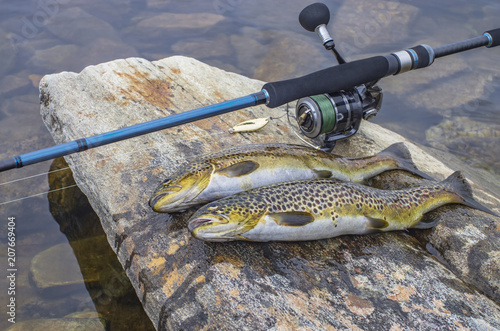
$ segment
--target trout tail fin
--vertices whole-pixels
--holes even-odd
[[[385,149],[378,154],[383,154],[390,155],[396,159],[398,164],[398,169],[405,170],[417,175],[421,177],[426,179],[433,180],[433,178],[418,169],[414,163],[411,156],[410,152],[404,143],[400,142],[391,145]]]
[[[495,213],[475,200],[473,196],[472,188],[464,176],[460,171],[456,171],[447,178],[438,184],[440,184],[448,190],[454,193],[460,197],[462,201],[458,202],[469,207],[480,210],[487,213],[496,216],[500,216]]]

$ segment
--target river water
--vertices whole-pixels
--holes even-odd
[[[302,29],[297,21],[298,14],[309,1],[176,0],[16,0],[0,4],[0,159],[54,145],[39,115],[38,83],[43,75],[66,71],[80,72],[86,66],[132,56],[155,60],[174,55],[190,56],[223,69],[266,81],[291,78],[334,65],[334,57],[323,49],[316,35]],[[93,323],[98,313],[106,329],[152,329],[151,325],[105,240],[94,213],[85,198],[72,181],[70,171],[64,170],[48,175],[47,171],[66,167],[62,162],[47,162],[0,174],[0,247],[2,255],[0,270],[15,269],[14,294],[9,289],[13,283],[4,277],[0,278],[0,296],[3,307],[15,297],[15,321],[45,320],[62,329],[71,322]],[[379,84],[384,91],[384,101],[380,113],[373,121],[436,151],[449,152],[480,175],[500,181],[500,141],[500,49],[483,48],[437,59],[431,68],[383,79]],[[477,36],[490,29],[499,28],[500,3],[492,0],[392,1],[336,1],[325,1],[332,13],[329,28],[340,52],[348,61],[407,48],[424,43],[434,47]],[[9,249],[8,232],[15,233],[15,251]],[[0,324],[1,329],[10,327],[4,312]],[[8,217],[14,217],[15,228],[8,226]],[[16,254],[11,267],[6,257]]]

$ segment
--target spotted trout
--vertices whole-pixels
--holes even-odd
[[[418,170],[412,161],[409,151],[403,143],[396,143],[374,156],[358,158],[345,158],[340,156],[303,146],[286,144],[258,144],[234,147],[202,156],[192,161],[178,170],[169,178],[159,185],[149,201],[150,206],[157,212],[174,212],[184,210],[192,206],[202,204],[235,194],[239,192],[266,185],[288,181],[318,178],[332,178],[348,181],[360,182],[388,170],[403,169],[425,178],[430,178],[426,174]]]
[[[400,190],[380,190],[355,183],[343,182],[330,179],[321,179],[281,183],[255,189],[209,203],[201,208],[190,218],[188,227],[194,237],[208,241],[231,241],[236,240],[259,241],[298,241],[322,239],[351,234],[366,234],[374,232],[400,230],[411,228],[423,229],[432,227],[437,223],[436,219],[426,218],[425,214],[443,205],[455,203],[465,205],[495,215],[494,213],[473,199],[471,188],[460,172],[456,172],[443,181],[432,185]]]

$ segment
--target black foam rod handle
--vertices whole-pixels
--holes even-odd
[[[331,93],[350,88],[355,86],[373,81],[395,73],[389,71],[390,67],[388,58],[384,56],[377,56],[335,66],[303,76],[298,78],[268,83],[264,85],[262,89],[268,92],[269,100],[266,106],[274,108],[303,97],[326,93]]]
[[[484,32],[490,35],[492,39],[492,42],[486,47],[492,47],[500,45],[500,28],[498,29],[491,30]]]

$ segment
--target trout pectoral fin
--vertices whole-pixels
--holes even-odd
[[[316,174],[317,178],[330,178],[332,176],[332,172],[328,170],[321,170],[313,169],[314,173]]]
[[[312,222],[314,218],[311,214],[303,212],[285,212],[281,213],[274,213],[269,215],[278,225],[291,226],[302,226]]]
[[[389,223],[386,220],[377,218],[370,217],[366,216],[368,220],[367,224],[367,228],[373,230],[377,230],[381,231],[385,228],[388,227]]]
[[[246,175],[252,172],[258,168],[259,164],[255,162],[251,161],[242,161],[217,171],[218,174],[223,175],[229,177],[236,177]]]

